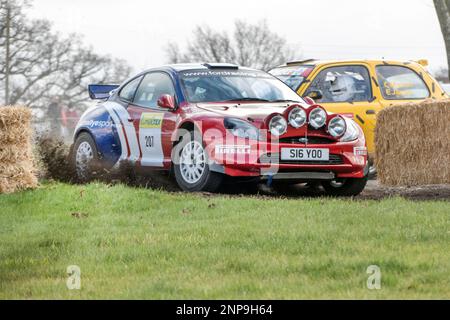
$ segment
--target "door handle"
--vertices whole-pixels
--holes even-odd
[[[370,110],[366,110],[366,114],[376,114],[376,111],[372,109],[368,109]]]

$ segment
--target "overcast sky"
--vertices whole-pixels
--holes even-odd
[[[75,32],[83,35],[86,43],[92,45],[98,53],[104,53],[128,60],[135,69],[139,70],[167,63],[164,49],[168,41],[178,42],[182,47],[192,35],[193,28],[199,24],[206,24],[221,30],[232,30],[234,18],[243,19],[251,23],[266,18],[270,28],[286,38],[289,43],[297,48],[304,58],[352,58],[429,59],[431,71],[446,66],[445,48],[432,0],[249,0],[230,0],[224,1],[202,0],[130,0],[122,1],[100,0],[34,0],[30,13],[33,17],[46,18],[52,21],[56,30],[64,34]]]

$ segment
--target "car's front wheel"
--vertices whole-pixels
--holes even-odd
[[[71,161],[76,174],[78,180],[82,182],[87,182],[93,178],[93,169],[94,165],[98,163],[99,159],[98,152],[95,143],[90,134],[83,132],[77,138],[73,146],[72,153]]]
[[[223,175],[219,173],[210,171],[208,163],[208,156],[201,139],[194,137],[194,132],[190,132],[185,134],[179,143],[175,146],[172,158],[174,168],[174,173],[177,183],[182,190],[193,192],[202,191],[212,192],[217,191],[221,184],[223,179]]]
[[[349,178],[337,179],[330,181],[322,182],[322,186],[327,194],[331,196],[342,196],[344,197],[355,196],[361,193],[364,189],[367,183],[368,177],[367,175],[362,178]]]

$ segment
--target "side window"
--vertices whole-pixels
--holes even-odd
[[[119,97],[125,100],[130,102],[132,101],[135,94],[137,88],[142,77],[139,77],[131,81],[122,88],[119,94]]]
[[[430,94],[428,88],[424,82],[417,73],[407,67],[383,65],[376,67],[376,71],[377,77],[383,97],[388,100],[426,99]]]
[[[315,66],[305,65],[295,66],[280,67],[272,70],[268,72],[273,75],[282,81],[289,86],[292,90],[297,91],[301,85],[313,70]]]
[[[320,91],[324,97],[320,101],[321,103],[330,102],[348,102],[369,101],[372,97],[369,72],[364,66],[340,66],[338,67],[332,67],[324,69],[315,77],[307,91],[306,94],[312,91]]]
[[[167,74],[159,72],[155,72],[153,73],[149,73],[145,75],[137,91],[133,102],[138,105],[146,107],[157,107],[157,101],[162,94],[168,94],[174,96],[175,92],[171,78]]]

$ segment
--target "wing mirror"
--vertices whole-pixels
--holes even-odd
[[[313,90],[315,91],[311,91],[306,94],[306,97],[308,97],[315,100],[319,100],[323,98],[323,95],[321,91],[319,90]]]
[[[308,105],[314,105],[315,103],[315,101],[311,98],[308,96],[304,96],[303,98]]]
[[[157,101],[157,105],[162,108],[170,109],[174,109],[175,107],[175,100],[173,96],[168,94],[162,94]]]

